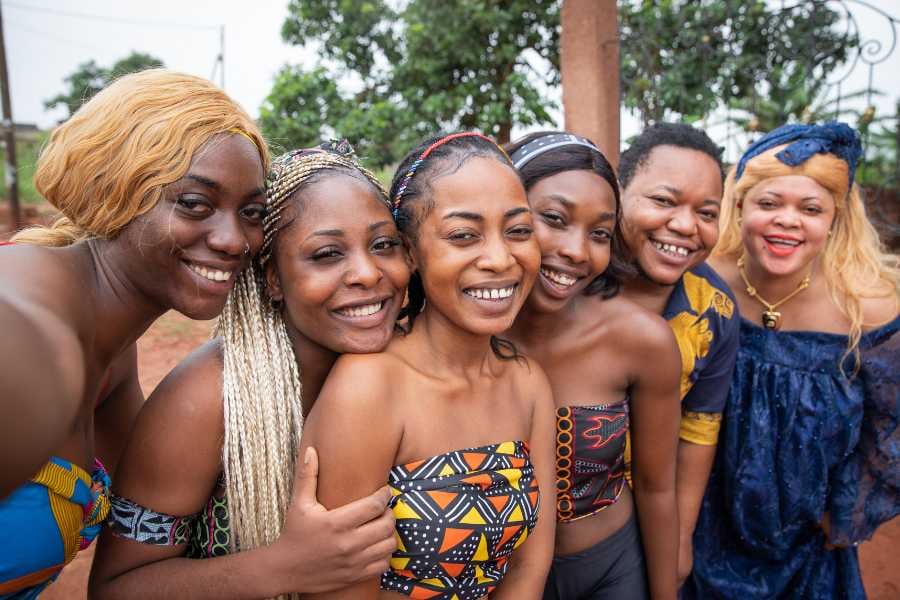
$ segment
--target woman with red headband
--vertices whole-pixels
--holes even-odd
[[[432,598],[536,600],[541,597],[552,554],[555,517],[553,506],[554,411],[549,383],[539,365],[520,356],[512,344],[496,336],[509,329],[535,281],[541,257],[525,192],[505,153],[491,140],[473,132],[426,140],[402,161],[391,188],[395,219],[409,246],[413,266],[405,335],[395,337],[384,352],[374,355],[345,356],[338,360],[307,422],[303,443],[315,445],[321,456],[319,497],[326,506],[343,504],[390,483],[398,547],[383,577],[330,594],[327,598]]]

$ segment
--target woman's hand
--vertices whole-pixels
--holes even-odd
[[[396,548],[394,533],[394,517],[388,506],[390,491],[385,487],[368,496],[332,510],[327,509],[317,501],[318,456],[314,448],[309,447],[297,464],[292,499],[280,537],[271,547],[272,558],[278,561],[279,575],[285,578],[288,590],[310,593],[326,592],[348,586],[362,580],[378,576],[388,568],[390,556]]]

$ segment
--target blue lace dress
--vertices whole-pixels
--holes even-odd
[[[900,512],[900,316],[888,324],[863,336],[860,344],[861,368],[854,378],[852,354],[844,363],[849,380],[843,376],[838,366],[847,346],[847,336],[814,332],[772,332],[742,320],[741,340],[715,463],[694,536],[694,570],[681,592],[685,598],[865,598],[855,544],[870,537],[878,526]],[[831,542],[848,546],[828,551],[820,524],[826,512],[830,514]]]

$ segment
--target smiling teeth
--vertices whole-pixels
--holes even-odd
[[[191,270],[201,276],[211,281],[224,282],[229,280],[232,273],[229,271],[222,271],[214,269],[209,269],[203,266],[186,263]]]
[[[515,286],[509,286],[511,287],[496,289],[498,288],[486,289],[468,289],[464,290],[465,293],[477,299],[492,300],[499,300],[511,297],[513,293]]]
[[[654,246],[659,250],[671,254],[684,257],[689,255],[690,251],[686,248],[670,244],[665,244],[653,241]]]
[[[576,283],[577,279],[566,274],[558,272],[545,268],[541,268],[540,272],[549,279],[554,282],[564,286],[569,287]]]
[[[337,310],[336,312],[349,317],[362,317],[369,316],[378,312],[382,309],[384,302],[378,302],[378,303],[346,308]]]
[[[783,245],[793,247],[799,246],[800,242],[796,240],[792,240],[777,238],[765,238],[768,243],[779,245]]]

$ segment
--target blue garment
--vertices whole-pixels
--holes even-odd
[[[95,461],[93,474],[89,474],[77,465],[57,457],[51,457],[32,479],[17,488],[0,502],[0,529],[5,534],[0,553],[0,600],[30,600],[37,597],[58,575],[66,564],[73,560],[78,551],[85,549],[98,534],[109,510],[109,479],[100,461]]]
[[[805,162],[814,155],[820,153],[831,153],[848,163],[849,183],[852,186],[858,161],[863,152],[859,134],[847,124],[840,122],[829,122],[821,125],[807,124],[790,124],[784,125],[766,134],[750,146],[739,160],[736,170],[736,180],[741,177],[749,160],[777,146],[790,144],[775,155],[778,160],[789,166],[797,166]]]
[[[702,263],[684,273],[673,290],[661,315],[667,320],[674,332],[681,354],[682,362],[681,397],[684,411],[702,413],[721,413],[727,397],[727,386],[730,381],[738,345],[739,321],[733,294],[726,284],[708,264]]]
[[[821,521],[829,512],[833,543],[850,544],[868,539],[879,525],[900,513],[900,337],[900,318],[863,336],[860,344],[861,366],[853,378],[854,356],[843,361],[849,380],[841,373],[839,365],[847,347],[847,336],[815,332],[775,332],[742,320],[741,342],[716,459],[694,535],[694,571],[682,590],[684,598],[865,598],[855,547],[826,550]]]

